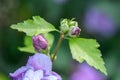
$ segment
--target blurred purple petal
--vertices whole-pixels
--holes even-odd
[[[52,72],[50,75],[46,76],[43,76],[45,77],[41,80],[62,80],[61,76],[56,73],[57,72]]]
[[[20,68],[13,73],[10,73],[10,77],[15,78],[13,79],[18,80],[19,77],[21,79],[22,78],[24,74],[28,69],[28,68],[24,66]]]
[[[84,63],[79,65],[78,64],[78,69],[71,75],[70,80],[106,80],[105,76],[100,73],[92,67],[87,64],[88,63]]]
[[[93,34],[102,35],[100,36],[107,37],[111,36],[116,32],[115,23],[110,16],[109,16],[103,12],[95,8],[91,8],[86,12],[84,24],[87,31]]]
[[[62,80],[61,76],[55,72],[52,72],[52,75],[56,76],[58,79],[58,80]]]
[[[40,69],[44,71],[46,75],[50,73],[52,69],[52,63],[49,57],[43,54],[36,53],[34,56],[29,57],[28,61],[26,66],[29,67],[33,68],[35,70],[39,70]]]
[[[23,80],[41,80],[43,76],[43,71],[41,70],[34,71],[31,69],[29,69],[25,74],[23,78]]]

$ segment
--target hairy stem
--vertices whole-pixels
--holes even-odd
[[[56,47],[53,54],[52,61],[53,62],[57,53],[58,50],[64,37],[64,33],[62,32],[60,32],[60,37]]]

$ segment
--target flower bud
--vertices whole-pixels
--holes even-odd
[[[76,27],[72,27],[70,33],[70,37],[75,37],[80,35],[80,33],[81,29],[79,27],[75,26]]]
[[[80,33],[81,29],[78,27],[76,26],[78,26],[78,22],[73,20],[75,19],[74,18],[72,19],[63,19],[61,22],[61,26],[60,27],[61,31],[66,35],[64,36],[71,37],[76,37],[80,35]]]
[[[38,51],[42,49],[42,50],[46,50],[48,43],[47,41],[42,34],[38,34],[40,35],[34,36],[32,37],[33,43],[33,45],[36,51]]]
[[[69,29],[68,20],[67,19],[63,19],[60,23],[60,28],[62,32],[66,33]]]

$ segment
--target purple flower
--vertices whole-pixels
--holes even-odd
[[[81,63],[83,64],[79,64],[77,70],[71,75],[70,80],[106,80],[105,76],[101,74],[96,70],[92,67],[90,66],[86,63]]]
[[[12,80],[62,80],[60,75],[59,75],[56,73],[52,71],[52,63],[49,57],[44,54],[42,54],[36,53],[36,54],[30,57],[29,58],[27,63],[26,66],[24,66],[20,68],[13,73],[10,73],[10,76]]]
[[[88,9],[85,15],[85,19],[84,24],[87,31],[93,34],[96,34],[104,37],[108,37],[112,36],[115,32],[116,31],[115,24],[115,23],[110,16],[109,16],[103,12],[99,10],[98,9],[93,7],[94,8],[90,8],[89,11]]]
[[[47,41],[42,34],[38,34],[40,35],[34,36],[32,37],[33,43],[33,45],[36,51],[37,51],[41,50],[39,49],[46,50],[48,43]]]

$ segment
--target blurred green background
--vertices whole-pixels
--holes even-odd
[[[18,32],[15,30],[10,29],[10,25],[16,23],[20,22],[29,18],[32,18],[32,16],[38,15],[42,17],[54,25],[55,25],[57,29],[59,27],[59,23],[61,18],[76,18],[79,24],[79,27],[82,29],[80,37],[97,39],[101,46],[100,47],[104,60],[106,64],[105,64],[108,73],[107,80],[120,80],[120,29],[120,0],[0,0],[0,80],[9,80],[9,73],[14,71],[21,66],[25,65],[26,62],[28,57],[32,54],[20,52],[17,48],[19,47],[17,46],[24,46],[23,42],[25,34],[20,32]],[[71,73],[71,67],[69,66],[73,65],[73,60],[72,60],[67,40],[64,40],[61,46],[62,46],[59,50],[57,59],[54,64],[52,69],[62,75],[63,79],[64,80],[68,80]],[[88,21],[92,21],[93,19],[93,22],[98,20],[98,24],[93,24]],[[59,37],[59,34],[55,34],[56,41]],[[56,42],[55,43],[53,49],[55,48]],[[95,26],[92,28],[88,26]],[[94,10],[95,11],[95,15],[97,16],[94,16]],[[100,17],[97,14],[99,14],[100,12]],[[100,18],[101,19],[99,20],[96,18]],[[90,13],[91,9],[93,11]],[[102,26],[97,26],[97,25],[101,25]],[[106,28],[104,27],[109,26]],[[93,15],[88,15],[91,14]],[[107,15],[107,20],[106,18]]]

